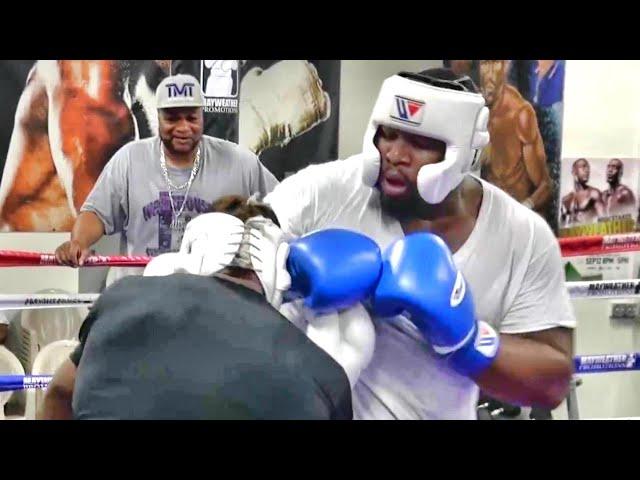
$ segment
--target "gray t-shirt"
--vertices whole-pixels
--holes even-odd
[[[104,224],[107,236],[121,231],[121,253],[154,256],[179,249],[184,230],[172,230],[170,226],[173,216],[169,197],[168,186],[160,165],[160,140],[157,136],[125,144],[108,162],[80,211],[94,212]],[[220,197],[233,194],[249,196],[256,192],[264,195],[272,190],[279,181],[262,165],[257,156],[247,149],[231,142],[204,135],[201,142],[201,165],[187,196],[186,204],[180,218],[186,222],[207,211],[211,204]],[[181,185],[187,182],[191,173],[191,167],[183,169],[166,166],[173,185]],[[176,212],[180,210],[185,197],[185,190],[171,191]]]

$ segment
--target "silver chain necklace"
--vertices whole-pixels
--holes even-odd
[[[168,186],[168,191],[172,213],[172,219],[169,227],[173,230],[184,230],[186,223],[183,219],[180,218],[187,202],[187,197],[193,182],[199,170],[200,162],[200,146],[198,148],[189,179],[183,184],[178,186],[174,185],[169,176],[167,168],[165,155],[163,146],[161,141],[160,148],[161,152],[160,159],[160,163],[163,174]],[[186,188],[186,189],[181,207],[177,213],[175,208],[172,189],[175,190],[182,190]]]

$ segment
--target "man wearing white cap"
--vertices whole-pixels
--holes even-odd
[[[58,247],[55,257],[68,266],[81,266],[90,252],[89,248],[104,235],[121,233],[121,249],[125,254],[154,256],[179,249],[185,226],[189,220],[207,211],[212,202],[221,196],[233,194],[250,196],[258,191],[263,196],[275,187],[277,180],[260,162],[256,155],[239,145],[203,134],[203,97],[200,83],[191,75],[176,75],[165,78],[156,90],[159,127],[157,136],[128,143],[116,152],[104,169],[84,204],[71,232],[71,239]]]

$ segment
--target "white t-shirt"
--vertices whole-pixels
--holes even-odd
[[[480,180],[484,191],[480,212],[473,231],[466,242],[454,255],[454,261],[463,273],[473,296],[478,319],[489,323],[501,333],[512,334],[544,330],[560,326],[574,329],[576,321],[565,285],[559,245],[553,233],[543,219],[491,184]],[[426,341],[412,323],[402,316],[391,319],[375,319],[376,343],[372,361],[359,378],[353,393],[354,418],[361,419],[475,419],[478,388],[472,380],[456,373],[432,354]],[[308,167],[283,181],[265,199],[273,208],[284,230],[299,236],[319,229],[338,227],[358,231],[373,238],[382,249],[404,235],[399,222],[381,211],[379,191],[362,184],[362,161],[360,155],[347,159]]]

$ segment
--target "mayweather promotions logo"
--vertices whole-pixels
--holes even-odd
[[[635,369],[637,358],[635,353],[631,353],[629,354],[592,355],[579,357],[576,361],[576,370],[579,372],[602,370],[628,370]]]
[[[392,107],[391,118],[406,123],[414,125],[420,125],[422,122],[425,102],[410,99],[400,96],[395,96],[395,101]]]
[[[239,66],[238,60],[201,60],[201,83],[205,102],[204,111],[210,113],[219,113],[238,114]]]

